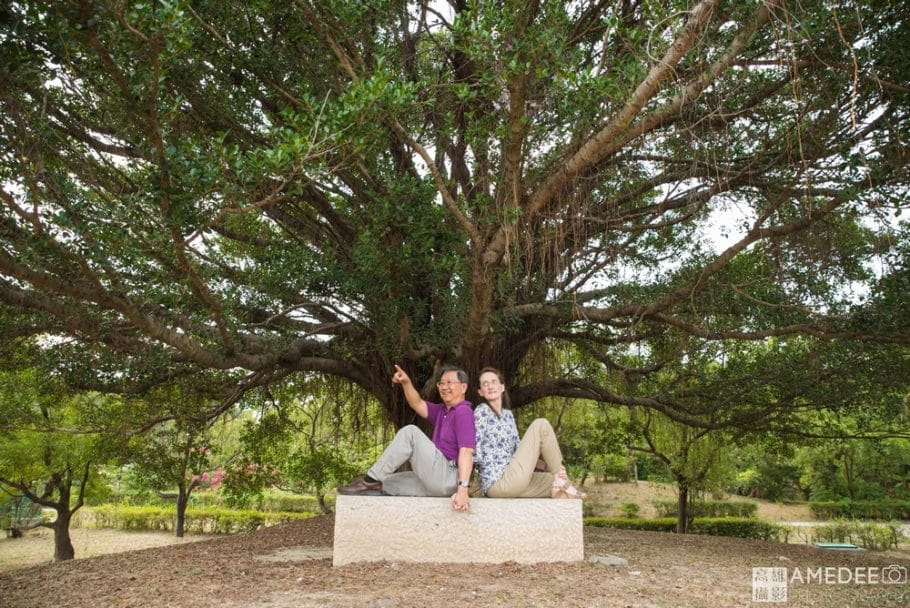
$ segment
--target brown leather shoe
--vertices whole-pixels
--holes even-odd
[[[336,490],[337,494],[348,495],[356,495],[377,496],[382,495],[382,482],[378,481],[374,482],[368,482],[362,477],[356,479],[345,485],[339,486]]]

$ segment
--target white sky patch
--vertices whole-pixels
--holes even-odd
[[[698,230],[700,238],[716,253],[720,253],[742,239],[757,219],[754,210],[742,200],[737,200],[741,195],[714,196],[719,203],[713,206],[707,221]]]

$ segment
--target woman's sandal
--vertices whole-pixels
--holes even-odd
[[[569,483],[565,469],[563,467],[554,477],[554,482],[551,491],[551,498],[568,499],[583,499],[588,496],[579,490],[570,483]]]
[[[551,488],[551,498],[562,499],[583,499],[587,497],[586,493],[582,492],[570,484],[564,487],[555,487]]]

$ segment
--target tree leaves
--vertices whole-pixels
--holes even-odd
[[[299,372],[319,372],[354,382],[394,412],[406,412],[387,380],[394,361],[428,376],[443,362],[456,361],[473,370],[494,363],[531,398],[588,391],[589,378],[532,364],[546,349],[599,352],[616,361],[655,346],[649,340],[696,344],[706,353],[719,341],[794,336],[907,344],[899,303],[906,290],[896,273],[875,271],[877,262],[902,250],[907,237],[890,214],[906,206],[905,136],[910,116],[899,57],[907,18],[893,3],[852,3],[833,12],[828,3],[541,3],[537,4],[459,3],[446,13],[418,3],[205,2],[119,3],[96,1],[16,4],[3,9],[9,33],[0,42],[0,198],[0,300],[17,312],[15,334],[53,335],[66,343],[59,364],[69,375],[108,390],[138,373],[145,388],[195,370],[245,370],[247,386]],[[720,218],[729,223],[723,251],[705,240]],[[604,401],[623,401],[606,383],[596,392]]]

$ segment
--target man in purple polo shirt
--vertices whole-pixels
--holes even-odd
[[[392,382],[402,386],[406,400],[414,411],[433,425],[432,441],[416,425],[408,425],[399,430],[392,442],[364,477],[337,488],[338,494],[367,495],[450,496],[454,510],[467,510],[470,506],[468,489],[473,463],[473,453],[476,446],[476,432],[471,404],[464,399],[469,381],[467,373],[457,367],[444,367],[437,385],[443,404],[432,403],[422,399],[406,373],[397,364]],[[395,472],[404,462],[410,462],[412,471]]]

